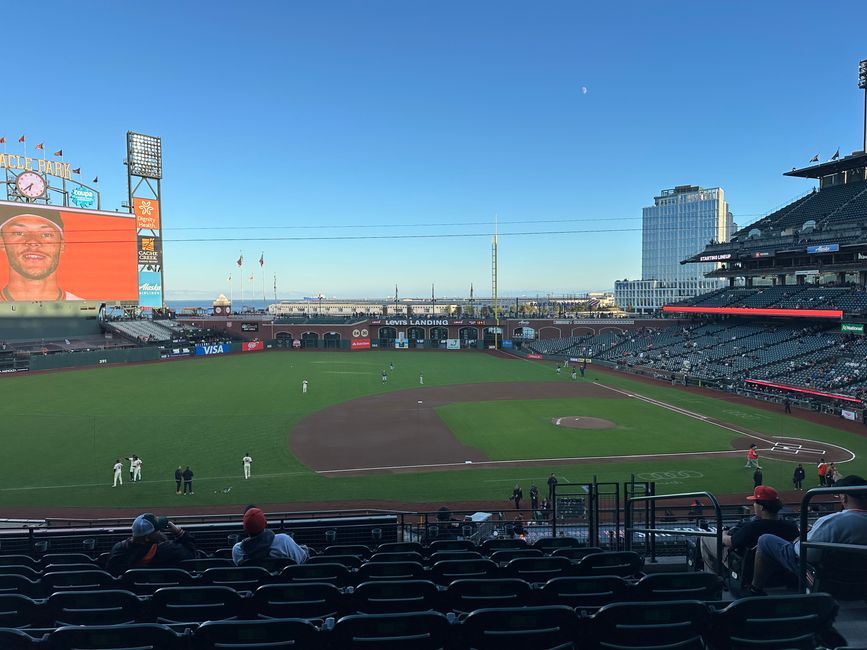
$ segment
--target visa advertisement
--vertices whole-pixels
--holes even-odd
[[[46,206],[13,202],[0,202],[0,302],[93,300],[106,301],[136,301],[139,297],[137,271],[137,243],[135,219],[131,217],[52,206]]]
[[[197,344],[195,348],[195,354],[198,356],[204,356],[226,354],[230,352],[231,348],[230,343],[217,343],[213,344]]]

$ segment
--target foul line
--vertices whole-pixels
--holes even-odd
[[[0,492],[5,492],[35,490],[68,489],[72,488],[95,487],[107,487],[112,488],[110,482],[102,482],[98,483],[57,485],[27,486],[10,487],[0,488]],[[230,476],[223,476],[194,478],[196,484],[230,480],[236,479],[243,482],[245,480],[242,475],[235,474]],[[250,480],[258,478],[276,478],[288,476],[292,476],[309,475],[309,472],[303,471],[267,474],[257,474],[252,476]],[[129,480],[118,486],[123,488],[134,485],[138,483],[157,484],[175,484],[175,479],[161,479],[159,480],[144,480],[136,482]]]

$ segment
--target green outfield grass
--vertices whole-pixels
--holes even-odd
[[[16,376],[1,380],[0,421],[4,443],[0,501],[1,506],[99,506],[158,507],[177,504],[222,504],[306,502],[365,499],[429,502],[487,499],[506,499],[514,482],[542,484],[550,471],[567,480],[627,480],[632,473],[689,471],[702,476],[667,482],[666,490],[752,491],[751,473],[743,469],[743,458],[640,460],[588,465],[543,464],[520,468],[477,467],[458,471],[328,478],[310,472],[288,450],[288,439],[294,424],[313,412],[351,399],[401,389],[418,388],[418,372],[424,372],[425,386],[505,381],[572,381],[567,374],[555,375],[552,364],[505,359],[478,353],[418,353],[409,351],[353,353],[260,353],[184,361]],[[736,434],[637,400],[589,399],[454,403],[437,411],[458,438],[495,459],[552,458],[728,449]],[[853,450],[860,457],[843,470],[862,473],[867,441],[859,436],[772,412],[608,374],[594,374],[592,367],[583,382],[600,381],[768,435],[783,435],[830,441]],[[143,457],[143,482],[118,488],[110,488],[113,462],[134,453]],[[606,430],[578,430],[553,427],[551,417],[585,415],[612,420],[617,428]],[[194,496],[176,497],[172,472],[178,464],[191,465],[196,475]],[[791,463],[765,460],[765,482],[785,489],[790,485]],[[243,481],[240,458],[249,451],[254,459],[254,480]],[[381,384],[380,373],[392,361],[396,367],[387,384]],[[309,394],[301,395],[301,380],[309,380]]]

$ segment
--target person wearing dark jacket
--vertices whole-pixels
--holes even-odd
[[[183,473],[180,465],[175,471],[176,490],[176,494],[179,495],[181,494],[181,490],[183,477]]]
[[[194,475],[189,466],[188,465],[182,474],[183,482],[183,491],[184,495],[188,494],[193,494],[192,485],[192,480]]]
[[[235,544],[232,550],[232,561],[239,566],[270,558],[291,558],[297,564],[303,564],[309,557],[309,549],[305,546],[298,545],[291,536],[283,533],[275,533],[267,527],[267,522],[263,511],[256,507],[248,507],[243,517],[243,525],[245,532],[250,536]]]
[[[195,542],[189,534],[165,519],[158,518],[149,512],[136,517],[132,525],[132,536],[114,545],[106,565],[106,570],[113,575],[120,575],[130,568],[177,567],[181,561],[194,558],[196,553]],[[167,530],[169,537],[162,533],[160,529]]]
[[[523,497],[522,490],[518,484],[516,484],[513,490],[513,492],[510,498],[513,502],[516,510],[520,509],[520,503]]]
[[[798,466],[794,469],[793,474],[793,484],[796,490],[803,490],[802,483],[805,478],[805,471],[802,464],[798,464]]]

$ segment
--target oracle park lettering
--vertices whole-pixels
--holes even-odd
[[[218,344],[197,344],[195,348],[195,354],[198,356],[204,356],[230,353],[231,347],[229,343],[220,343]]]

